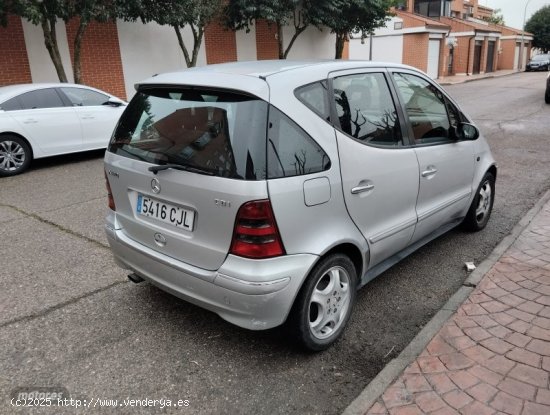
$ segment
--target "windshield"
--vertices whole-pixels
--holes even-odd
[[[544,61],[549,59],[550,55],[538,55],[534,57],[533,56],[532,61]]]
[[[258,98],[233,92],[182,88],[176,89],[167,87],[142,90],[136,94],[122,116],[108,150],[119,155],[140,160],[159,165],[174,164],[192,168],[194,172],[203,172],[208,174],[236,179],[257,180],[266,179],[266,143],[267,103]]]

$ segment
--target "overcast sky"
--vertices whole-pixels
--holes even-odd
[[[503,14],[506,25],[519,29],[522,28],[524,12],[527,0],[479,0],[479,4],[490,7],[494,9],[501,9]],[[530,0],[527,10],[527,21],[530,16],[544,6],[550,5],[550,0]]]

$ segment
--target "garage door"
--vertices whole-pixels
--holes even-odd
[[[438,78],[439,65],[440,45],[440,40],[429,40],[428,58],[428,62],[427,73],[431,78],[436,79]]]

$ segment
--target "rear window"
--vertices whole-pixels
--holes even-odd
[[[122,116],[108,150],[119,155],[140,160],[159,165],[168,164],[177,164],[217,176],[245,180],[260,180],[266,178],[266,131],[268,104],[258,98],[228,91],[189,89],[157,88],[142,90],[136,94]]]

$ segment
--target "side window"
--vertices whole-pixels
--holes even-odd
[[[99,93],[98,92],[80,88],[62,87],[61,90],[67,97],[74,106],[97,106],[105,104],[109,98],[107,95]]]
[[[335,78],[333,84],[336,109],[341,131],[362,142],[381,146],[394,147],[403,145],[402,136],[396,109],[383,73],[365,73],[344,76]]]
[[[47,88],[25,93],[19,96],[20,104],[21,102],[22,109],[37,109],[50,108],[63,107],[64,105],[61,99],[57,93],[53,88]]]
[[[330,111],[328,103],[328,86],[326,81],[321,81],[298,88],[295,93],[297,98],[314,112],[326,121],[330,121]]]
[[[414,75],[402,73],[395,73],[393,74],[397,87],[401,94],[409,120],[412,125],[415,141],[418,144],[425,144],[443,142],[447,142],[453,138],[453,131],[447,109],[447,104],[451,104],[436,87],[422,78]],[[460,113],[457,112],[453,117],[453,122],[457,122]]]
[[[445,100],[449,116],[451,126],[455,128],[459,126],[457,125],[465,120],[465,118],[462,114],[458,109],[449,99],[445,98]]]
[[[21,106],[17,97],[11,99],[4,102],[5,103],[0,104],[0,108],[5,111],[9,111],[20,110]]]
[[[330,161],[327,155],[317,143],[310,137],[294,122],[276,108],[270,107],[268,127],[267,159],[268,163],[268,179],[309,174],[326,170],[330,168]]]

